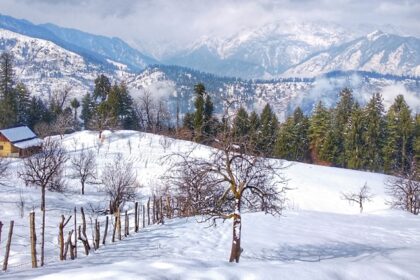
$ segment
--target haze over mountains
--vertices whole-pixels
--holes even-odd
[[[280,116],[286,115],[299,104],[309,113],[314,103],[321,99],[327,104],[334,104],[342,87],[351,87],[360,102],[364,103],[374,91],[384,92],[385,103],[391,103],[396,94],[404,93],[415,112],[420,104],[420,38],[389,34],[381,31],[360,35],[361,31],[353,32],[335,24],[285,22],[268,24],[258,28],[247,28],[229,38],[211,37],[201,38],[192,44],[169,51],[167,44],[139,51],[118,38],[110,38],[50,24],[35,25],[28,21],[2,15],[0,19],[0,51],[10,51],[15,55],[17,77],[28,86],[33,93],[46,96],[66,86],[71,87],[73,95],[79,97],[92,90],[94,77],[103,73],[116,80],[124,80],[135,95],[137,91],[149,90],[173,99],[181,97],[183,113],[192,107],[192,88],[195,83],[203,82],[216,99],[232,95],[253,110],[270,101]],[[216,103],[216,111],[222,111],[222,104]],[[250,78],[263,80],[246,80]],[[307,79],[294,79],[303,77]]]

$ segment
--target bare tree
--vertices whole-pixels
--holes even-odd
[[[57,134],[60,135],[61,140],[62,139],[64,134],[69,131],[74,130],[74,128],[75,124],[74,119],[70,112],[64,112],[60,114],[59,114],[54,122],[53,121],[52,127],[53,131]]]
[[[105,192],[107,193],[110,199],[110,203],[111,211],[115,212],[126,202],[135,199],[139,185],[136,180],[136,175],[134,171],[132,162],[127,162],[123,161],[121,154],[117,154],[112,162],[105,165],[103,172],[101,177]]]
[[[82,147],[81,151],[77,154],[71,158],[71,167],[73,171],[72,177],[80,180],[81,186],[81,192],[83,196],[85,192],[85,184],[87,180],[96,178],[96,156],[92,150],[88,150],[84,147]]]
[[[2,185],[4,184],[4,180],[9,176],[9,169],[10,161],[8,159],[0,157],[0,185]]]
[[[49,103],[56,112],[59,113],[63,112],[69,96],[72,89],[70,86],[66,86],[63,90],[58,90],[53,92],[49,97]]]
[[[199,209],[199,213],[214,221],[219,218],[233,220],[233,233],[231,253],[229,262],[239,262],[241,251],[241,230],[242,220],[241,215],[242,209],[261,211],[275,215],[282,212],[284,200],[284,179],[281,175],[281,171],[284,167],[282,161],[268,159],[255,155],[251,155],[251,151],[246,142],[235,143],[231,135],[225,134],[218,139],[219,149],[212,149],[210,155],[202,158],[182,155],[177,155],[182,159],[175,163],[171,171],[172,177],[178,178],[180,187],[190,189],[191,184],[195,185],[195,195],[200,193],[202,202],[207,206]],[[207,191],[211,194],[215,198],[208,198]],[[201,201],[194,201],[195,205],[199,205]],[[189,173],[185,173],[185,169],[189,169]]]
[[[44,141],[41,152],[26,159],[25,158],[23,170],[18,175],[28,184],[36,186],[41,188],[41,201],[42,219],[41,242],[41,266],[45,265],[44,264],[45,217],[46,206],[45,196],[47,188],[55,185],[57,181],[61,179],[59,175],[61,174],[63,166],[67,159],[65,151],[61,146],[59,142],[55,141],[49,138]]]
[[[392,197],[392,201],[390,203],[392,207],[402,209],[414,214],[418,216],[420,209],[420,177],[414,160],[411,164],[409,169],[405,173],[404,171],[391,178],[387,181],[387,193]]]
[[[349,201],[350,203],[354,203],[353,202],[358,204],[360,209],[360,213],[364,212],[363,211],[363,206],[366,202],[371,201],[372,197],[373,199],[373,194],[371,194],[370,189],[366,183],[365,183],[363,187],[356,193],[342,193],[342,199]]]
[[[154,107],[154,103],[150,91],[145,91],[140,97],[140,102],[138,108],[138,113],[145,129],[147,131],[151,131],[153,126],[153,119],[154,119],[153,115]]]

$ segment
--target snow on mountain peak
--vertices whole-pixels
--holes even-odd
[[[370,33],[366,36],[368,40],[373,41],[374,41],[383,36],[388,35],[380,30],[376,30],[371,33]]]

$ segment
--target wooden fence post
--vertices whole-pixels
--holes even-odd
[[[14,221],[11,221],[10,224],[8,238],[7,242],[5,255],[3,265],[3,271],[5,271],[7,270],[8,262],[10,251],[12,237],[13,233]]]
[[[139,224],[138,213],[139,215],[138,210],[138,202],[135,202],[135,232],[137,233],[139,229]]]
[[[77,219],[76,217],[77,211],[76,207],[74,207],[74,258],[77,258]]]
[[[95,220],[95,250],[99,249],[100,241],[100,224],[96,218]]]
[[[91,248],[89,244],[89,241],[86,234],[86,221],[84,211],[82,206],[81,208],[82,222],[82,226],[79,225],[78,230],[78,238],[82,243],[84,246],[85,250],[85,254],[88,255]]]
[[[66,260],[67,258],[67,253],[70,246],[70,256],[72,260],[74,259],[74,255],[73,246],[71,241],[72,233],[73,235],[73,230],[71,230],[68,235],[67,241],[66,242],[65,249],[63,255],[63,259]]]
[[[113,231],[112,242],[115,242],[116,231],[117,229],[118,217],[116,214],[114,220],[115,220],[114,225]]]
[[[0,220],[0,245],[1,243],[1,237],[3,224]],[[1,252],[0,250],[0,254],[1,256]],[[1,246],[0,248],[1,250]]]
[[[129,234],[129,219],[128,212],[126,209],[125,214],[125,226],[124,235],[126,238]]]
[[[102,244],[105,245],[106,241],[107,234],[108,230],[108,226],[109,218],[110,217],[106,216],[105,226],[103,239]]]
[[[142,225],[144,229],[145,227],[145,205],[142,205]]]
[[[65,259],[64,248],[65,244],[64,243],[64,229],[72,217],[70,215],[66,221],[64,215],[61,215],[61,221],[59,225],[59,236],[60,250],[60,254],[59,258],[60,260],[64,260]]]
[[[31,250],[31,254],[32,268],[37,268],[37,260],[36,245],[36,241],[35,222],[35,212],[31,211],[33,212],[30,212],[30,236]]]
[[[147,207],[147,211],[148,225],[150,225],[150,197],[148,198]]]
[[[121,240],[122,240],[121,229],[121,215],[119,207],[117,210],[117,217],[118,215],[117,224],[117,229],[118,239]]]
[[[153,201],[152,216],[152,224],[155,224],[156,220],[156,199],[154,194],[153,196]]]

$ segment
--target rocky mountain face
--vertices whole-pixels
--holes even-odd
[[[285,74],[291,76],[315,76],[337,70],[347,71],[352,70],[370,71],[384,74],[420,76],[420,39],[412,37],[405,37],[389,34],[380,31],[376,31],[366,36],[361,37],[350,42],[337,46],[328,49],[312,55],[296,65],[288,69]]]

